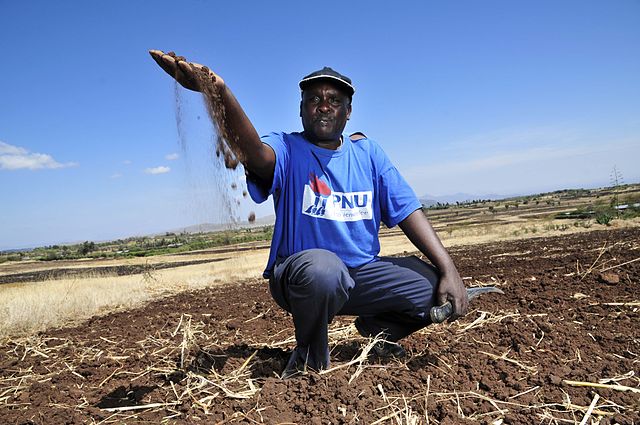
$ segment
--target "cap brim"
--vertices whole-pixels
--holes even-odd
[[[316,75],[318,76],[309,77],[304,79],[299,82],[299,86],[303,91],[307,87],[312,83],[319,80],[330,80],[335,82],[349,91],[352,96],[355,92],[355,88],[352,85],[345,81],[337,77],[329,75]]]

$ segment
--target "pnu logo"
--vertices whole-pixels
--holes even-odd
[[[330,187],[313,173],[311,173],[309,183],[305,185],[302,210],[302,213],[309,216],[336,221],[355,221],[372,219],[372,191],[349,192],[345,193],[332,191]]]
[[[307,198],[306,193],[306,189],[309,187],[315,196],[313,204],[304,209],[304,213],[308,215],[318,216],[322,216],[325,214],[327,201],[332,192],[328,185],[321,180],[312,172],[309,176],[310,180],[308,185],[305,186],[305,199]]]

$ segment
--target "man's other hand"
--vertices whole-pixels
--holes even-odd
[[[199,92],[203,91],[202,84],[209,82],[219,88],[224,88],[224,82],[222,78],[205,66],[199,64],[186,61],[183,57],[172,54],[166,54],[159,50],[149,50],[150,55],[163,70],[177,81],[181,85],[187,89]]]
[[[459,317],[463,316],[467,313],[469,304],[466,289],[457,270],[453,269],[446,272],[441,277],[437,291],[437,298],[439,305],[445,304],[448,300],[453,307],[452,314],[448,321],[453,321]]]

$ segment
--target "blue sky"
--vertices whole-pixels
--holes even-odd
[[[531,193],[556,189],[607,185],[614,165],[628,182],[640,182],[640,2],[632,0],[600,1],[423,1],[391,3],[371,1],[309,2],[117,1],[0,1],[0,46],[4,57],[0,87],[0,249],[88,240],[103,240],[164,231],[198,223],[227,221],[230,214],[243,221],[251,210],[262,216],[272,213],[271,204],[256,206],[229,188],[234,181],[242,185],[242,174],[226,175],[211,164],[211,129],[199,95],[179,90],[147,54],[148,49],[172,50],[217,71],[234,91],[259,133],[300,130],[298,79],[326,64],[351,77],[357,89],[347,131],[363,131],[381,145],[419,195]],[[179,98],[182,140],[178,136],[175,97]]]

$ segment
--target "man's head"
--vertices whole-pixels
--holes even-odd
[[[351,99],[355,91],[355,89],[352,83],[351,79],[341,74],[329,67],[324,67],[323,69],[314,72],[304,77],[299,83],[299,88],[303,91],[312,84],[319,81],[328,81],[333,82],[345,92],[349,97]]]
[[[352,96],[355,91],[350,79],[325,66],[325,68],[308,75],[301,80],[299,84],[302,91],[302,99],[300,105],[300,113],[306,137],[313,143],[325,145],[331,142],[338,142],[351,113],[351,104]]]

